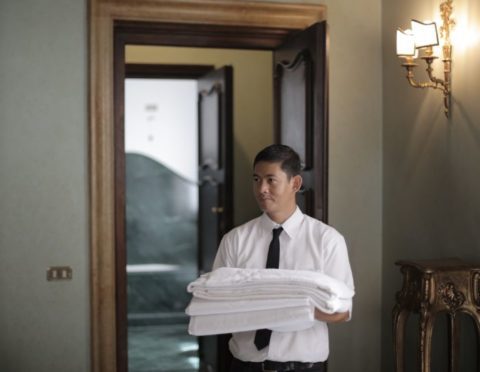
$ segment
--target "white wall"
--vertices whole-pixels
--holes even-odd
[[[87,87],[86,2],[76,0],[12,1],[0,2],[0,246],[0,371],[11,372],[89,371],[89,317],[88,242],[87,207],[88,203],[87,150]],[[70,265],[73,269],[73,280],[64,282],[46,282],[46,268],[52,265]]]
[[[197,80],[153,79],[125,79],[125,152],[144,155],[166,166],[184,178],[192,182],[196,182],[198,178],[198,136],[197,113]]]

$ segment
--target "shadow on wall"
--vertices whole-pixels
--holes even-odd
[[[186,285],[198,276],[197,261],[197,227],[198,205],[196,197],[197,187],[196,183],[185,179],[161,163],[142,155],[128,153],[126,157],[126,223],[128,319],[130,325],[160,323],[172,321],[176,314],[179,322],[185,317],[184,310],[191,297],[186,291]]]
[[[459,115],[461,118],[460,122],[466,123],[469,130],[469,134],[474,139],[480,147],[480,128],[478,125],[478,121],[476,122],[472,119],[467,110],[461,102],[453,97],[452,98],[452,106],[453,110],[458,111]]]

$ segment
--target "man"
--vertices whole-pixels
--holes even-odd
[[[279,250],[278,268],[282,269],[319,271],[343,282],[353,289],[353,280],[344,238],[333,228],[313,218],[303,214],[296,204],[296,194],[300,189],[302,184],[300,159],[297,153],[286,145],[271,145],[259,152],[254,161],[253,188],[255,197],[260,208],[264,213],[260,216],[232,230],[223,237],[214,263],[214,269],[220,267],[253,268],[265,268],[268,264],[270,248],[275,240]],[[234,333],[228,345],[234,357],[231,372],[270,371],[326,371],[326,363],[329,352],[327,323],[341,322],[349,319],[351,310],[343,313],[327,314],[315,308],[315,325],[309,329],[293,332],[275,332],[264,330]],[[258,341],[263,331],[268,331],[266,346]]]

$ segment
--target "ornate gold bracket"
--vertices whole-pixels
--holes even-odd
[[[427,65],[426,71],[430,80],[426,82],[416,82],[414,76],[414,69],[417,65],[414,61],[414,57],[405,57],[405,61],[402,65],[407,71],[406,77],[410,85],[416,88],[430,88],[442,90],[444,97],[444,112],[447,118],[449,117],[451,96],[451,75],[452,53],[452,47],[450,39],[450,32],[456,22],[451,17],[453,9],[452,4],[453,0],[446,0],[440,4],[441,16],[443,22],[440,28],[440,34],[443,41],[442,51],[443,53],[444,79],[434,77],[432,63],[439,57],[433,56],[433,50],[431,46],[423,48],[425,55],[419,58],[424,60]]]

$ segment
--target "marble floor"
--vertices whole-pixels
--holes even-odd
[[[188,335],[187,330],[187,324],[178,324],[164,325],[152,325],[128,326],[128,350],[129,372],[199,372],[198,342],[196,337]]]

